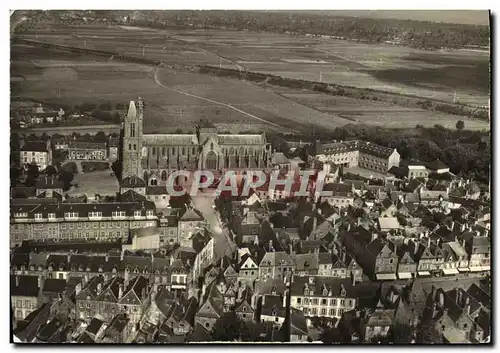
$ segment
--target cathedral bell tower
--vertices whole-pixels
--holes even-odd
[[[123,133],[123,145],[122,152],[123,156],[122,179],[131,176],[142,178],[141,153],[142,149],[143,121],[143,114],[144,106],[140,97],[135,102],[130,100],[130,102],[127,114],[124,120]]]

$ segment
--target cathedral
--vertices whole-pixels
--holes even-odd
[[[271,162],[271,146],[267,142],[265,134],[218,134],[216,128],[210,127],[196,126],[196,134],[143,134],[144,105],[140,97],[137,101],[131,101],[123,124],[122,133],[123,144],[122,149],[122,179],[134,176],[141,178],[149,185],[163,185],[171,173],[177,170],[210,170],[217,176],[228,170],[239,172],[247,170],[263,170],[268,168]]]

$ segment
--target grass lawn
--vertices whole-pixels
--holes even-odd
[[[82,161],[81,163],[82,167],[82,171],[85,173],[96,171],[100,171],[109,170],[109,164],[108,162],[92,161],[91,162],[87,161]]]
[[[88,197],[92,197],[96,194],[103,196],[109,195],[114,196],[119,190],[119,184],[117,179],[115,176],[111,176],[109,170],[100,170],[90,173],[84,173],[76,174],[73,181],[73,184],[78,184],[78,188],[73,187],[68,193],[70,196],[87,195]]]
[[[75,162],[68,162],[61,166],[62,170],[71,172],[75,174],[79,173],[78,172],[78,168]]]

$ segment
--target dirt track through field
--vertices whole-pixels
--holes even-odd
[[[223,106],[243,114],[261,122],[271,125],[280,129],[285,129],[291,132],[298,133],[298,131],[290,128],[273,123],[237,108],[229,104],[217,101],[185,92],[162,84],[158,77],[158,68],[155,68],[154,73],[154,79],[157,85],[169,90],[191,97],[206,101],[216,105]]]

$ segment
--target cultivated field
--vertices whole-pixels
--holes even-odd
[[[75,105],[86,102],[101,103],[124,103],[140,95],[147,103],[145,132],[194,131],[194,126],[200,119],[207,118],[222,131],[236,132],[261,131],[294,131],[311,132],[315,128],[326,130],[354,122],[397,127],[440,124],[453,128],[457,120],[463,119],[469,129],[489,129],[488,123],[446,114],[342,97],[338,97],[264,85],[258,86],[247,82],[162,68],[157,71],[149,66],[115,61],[113,57],[106,58],[66,53],[16,44],[12,46],[11,76],[25,78],[11,82],[13,96],[51,103]],[[287,77],[306,79],[413,94],[450,101],[454,99],[472,104],[486,104],[489,93],[488,57],[483,54],[470,52],[432,53],[391,46],[378,46],[334,40],[318,40],[312,38],[240,31],[158,30],[116,26],[112,27],[85,26],[75,27],[54,27],[23,34],[20,37],[51,43],[110,51],[164,61],[168,64],[211,65],[259,71]]]
[[[213,65],[236,69],[240,68],[287,77],[326,82],[414,95],[451,102],[456,101],[472,105],[487,105],[489,95],[489,53],[465,51],[433,52],[388,45],[373,45],[348,41],[264,33],[251,33],[243,31],[187,30],[160,30],[118,26],[110,27],[82,26],[76,27],[53,27],[31,33],[21,35],[21,37],[55,43],[101,50],[115,50],[123,54],[142,56],[172,64]]]
[[[381,102],[374,102],[365,100],[334,96],[320,93],[306,92],[297,92],[297,90],[282,88],[277,88],[275,92],[289,99],[309,107],[312,107],[320,111],[336,115],[342,118],[351,120],[351,123],[356,123],[372,125],[380,125],[385,127],[404,128],[411,128],[418,124],[425,126],[432,126],[438,123],[448,128],[454,129],[457,120],[464,120],[463,117],[437,112],[432,112],[422,109],[401,107]],[[465,119],[466,129],[477,130],[489,130],[489,123],[484,121],[475,119]]]
[[[12,96],[48,103],[69,105],[73,106],[88,102],[99,103],[109,102],[113,104],[126,102],[140,95],[146,102],[145,132],[172,132],[180,128],[185,132],[194,131],[194,125],[204,118],[208,119],[222,131],[234,132],[287,131],[312,131],[312,122],[325,129],[331,129],[345,124],[350,121],[293,102],[272,92],[246,82],[184,72],[177,72],[166,68],[160,69],[156,75],[153,68],[145,65],[131,64],[89,56],[76,55],[21,45],[12,45],[12,72],[25,78],[22,85],[12,85]]]

